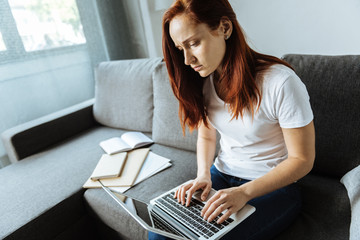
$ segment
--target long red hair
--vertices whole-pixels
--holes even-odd
[[[189,66],[185,65],[183,55],[175,46],[169,34],[169,26],[172,19],[176,16],[181,14],[185,14],[196,23],[206,23],[211,30],[216,30],[219,26],[221,18],[226,17],[232,22],[233,28],[232,34],[226,42],[226,50],[222,65],[223,70],[220,79],[220,91],[227,92],[223,102],[229,103],[231,112],[233,118],[243,117],[244,111],[249,110],[253,117],[257,108],[261,102],[261,92],[255,81],[257,72],[264,70],[274,64],[283,64],[291,68],[289,64],[275,57],[258,53],[250,48],[246,41],[240,26],[236,19],[236,15],[231,6],[227,0],[177,0],[165,13],[163,17],[163,25],[162,46],[164,58],[168,72],[172,89],[176,97],[179,101],[179,116],[184,131],[187,125],[190,130],[197,128],[202,121],[207,126],[207,113],[204,104],[202,89],[205,78],[202,77]]]

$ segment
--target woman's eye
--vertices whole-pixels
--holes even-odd
[[[196,47],[198,44],[198,42],[192,42],[194,43],[190,43],[190,47]]]

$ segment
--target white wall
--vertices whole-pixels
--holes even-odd
[[[242,27],[245,31],[249,44],[256,50],[263,53],[274,55],[279,57],[287,53],[318,54],[331,55],[354,54],[360,54],[360,0],[268,0],[230,0],[239,22]],[[155,11],[154,6],[155,0],[148,0],[148,13],[143,14],[145,27],[147,31],[152,30],[152,33],[147,35],[148,40],[153,52],[150,56],[162,56],[161,45],[161,20],[163,11]]]
[[[360,54],[360,0],[354,0],[274,0],[270,1],[266,0],[258,0],[254,1],[246,0],[230,0],[231,3],[237,15],[238,20],[245,31],[249,42],[253,48],[261,52],[278,56],[288,53],[319,54],[330,55],[353,54]]]

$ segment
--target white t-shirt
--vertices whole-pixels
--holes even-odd
[[[206,108],[208,113],[208,118],[211,124],[217,129],[221,136],[220,143],[220,150],[214,164],[220,172],[241,178],[252,180],[262,176],[278,165],[279,163],[287,158],[287,151],[281,128],[296,128],[305,126],[312,121],[313,115],[309,100],[309,96],[305,86],[294,72],[289,68],[281,64],[277,64],[272,66],[268,69],[258,74],[256,81],[261,83],[262,98],[259,110],[255,114],[253,120],[250,111],[245,111],[243,118],[239,117],[231,120],[232,116],[228,108],[230,104],[225,104],[218,96],[215,89],[213,81],[213,75],[210,75],[204,84],[203,90]]]

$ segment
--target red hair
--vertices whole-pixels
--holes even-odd
[[[226,50],[222,65],[223,70],[220,78],[220,92],[227,92],[223,102],[229,103],[231,112],[233,118],[243,117],[244,111],[249,110],[253,117],[257,109],[261,102],[261,92],[255,81],[257,72],[264,70],[274,64],[282,64],[292,68],[289,64],[275,57],[258,53],[250,48],[246,41],[240,26],[236,19],[236,15],[231,6],[227,0],[177,0],[165,13],[163,17],[163,24],[162,47],[172,89],[176,97],[179,101],[179,115],[183,130],[187,126],[192,130],[198,127],[202,120],[207,127],[207,113],[204,104],[202,89],[205,78],[202,77],[189,66],[185,65],[183,55],[175,46],[169,34],[169,26],[172,19],[177,15],[184,14],[198,24],[205,23],[212,31],[219,27],[220,21],[224,16],[232,22],[233,28],[232,34],[226,42]]]

